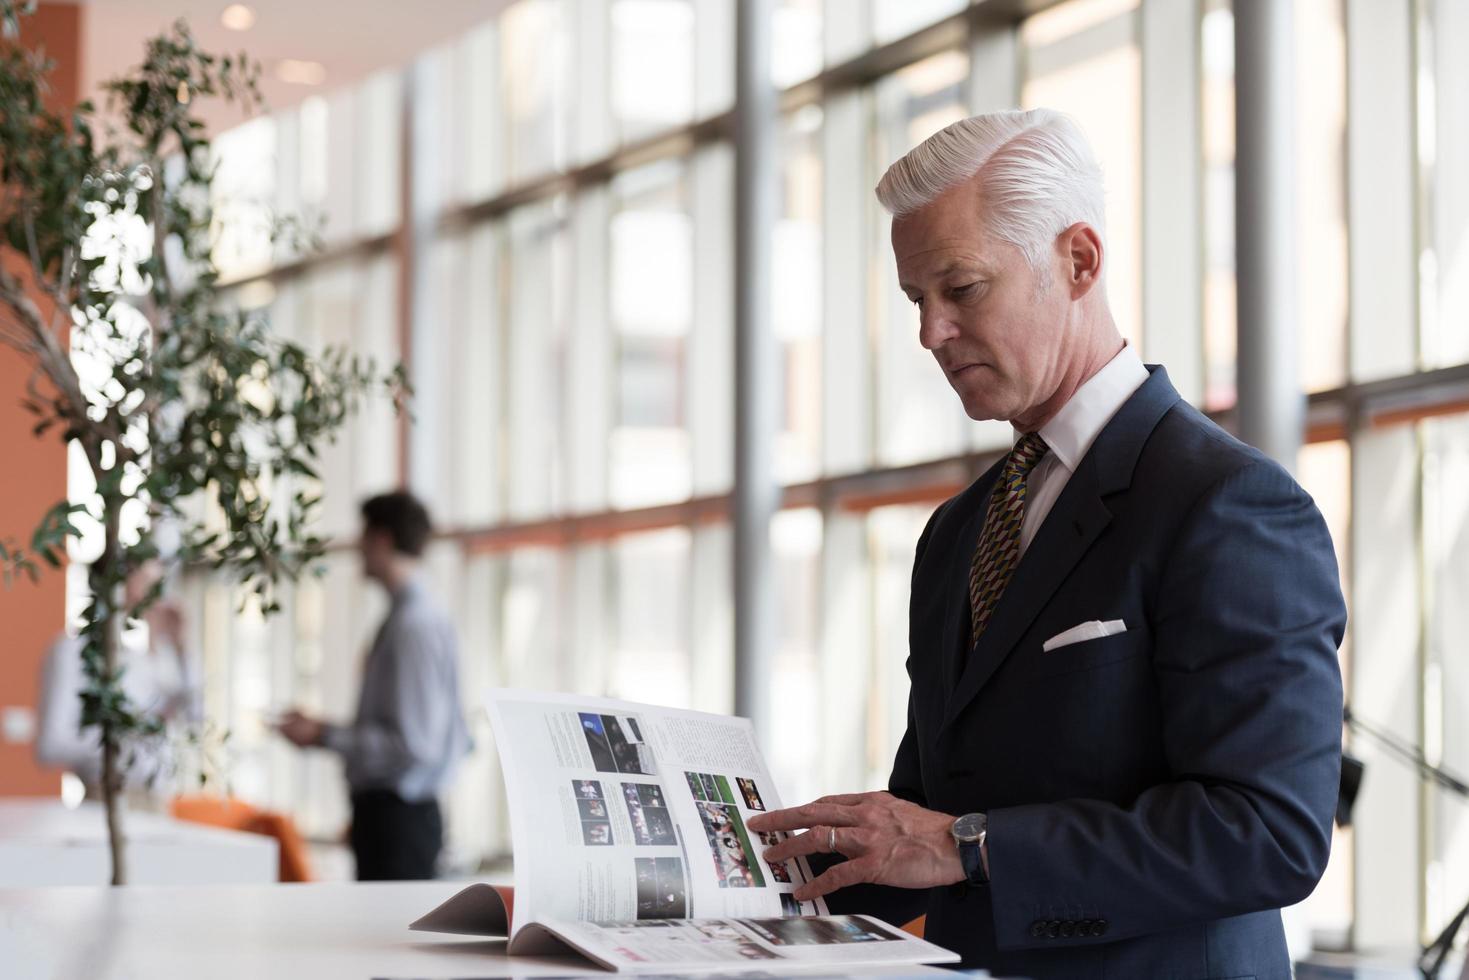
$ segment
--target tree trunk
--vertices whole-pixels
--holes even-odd
[[[112,863],[112,886],[127,884],[126,842],[123,831],[120,792],[124,782],[119,757],[118,734],[108,720],[111,712],[104,712],[101,728],[102,757],[102,789]],[[120,582],[110,586],[106,604],[107,616],[102,633],[105,670],[109,681],[118,677],[118,665],[125,614],[121,608],[124,590]],[[111,564],[110,572],[118,567],[118,507],[109,507],[104,499],[106,514],[104,523],[105,543],[103,552],[97,561]],[[106,582],[112,576],[105,574],[98,577]]]
[[[106,817],[109,844],[112,860],[112,886],[127,884],[127,865],[119,789],[121,781],[118,763],[118,745],[109,725],[104,723],[102,727],[103,761],[102,766],[103,799]],[[114,656],[109,652],[109,664]]]

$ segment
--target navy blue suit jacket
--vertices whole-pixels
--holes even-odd
[[[1291,973],[1278,909],[1308,896],[1325,869],[1338,790],[1343,706],[1337,652],[1346,618],[1331,539],[1314,502],[1279,465],[1227,434],[1181,399],[1160,367],[1150,367],[1150,377],[1101,432],[1041,525],[978,644],[970,648],[967,576],[998,465],[934,513],[917,546],[911,592],[909,725],[896,756],[889,789],[897,795],[948,814],[988,812],[990,884],[914,891],[860,885],[832,896],[835,911],[873,911],[895,922],[927,912],[927,938],[961,953],[966,966],[1033,978],[1288,978]],[[1043,641],[1085,620],[1124,620],[1126,632],[1043,652]]]

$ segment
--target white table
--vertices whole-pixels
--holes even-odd
[[[107,884],[112,874],[103,807],[98,803],[85,803],[73,810],[54,799],[0,799],[0,887]],[[277,842],[272,838],[178,821],[166,816],[130,811],[122,815],[129,863],[129,882],[143,885],[272,883],[278,878]]]
[[[170,887],[0,889],[0,972],[9,980],[199,980],[369,980],[373,978],[461,978],[589,974],[611,976],[579,958],[506,957],[505,942],[411,932],[407,924],[461,889],[463,882],[416,882]],[[906,975],[941,971],[916,967],[901,970]]]

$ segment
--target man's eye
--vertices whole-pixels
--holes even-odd
[[[957,297],[962,297],[971,295],[977,288],[980,282],[976,281],[963,285],[951,288],[951,294]]]

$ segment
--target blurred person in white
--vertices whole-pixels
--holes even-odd
[[[456,631],[452,619],[430,595],[420,562],[433,530],[425,505],[404,491],[375,496],[362,504],[363,529],[359,544],[364,574],[386,590],[392,603],[367,655],[355,721],[347,725],[327,723],[293,709],[276,726],[282,735],[298,747],[319,747],[338,753],[343,759],[352,802],[351,841],[359,880],[408,880],[433,878],[444,840],[438,799],[458,761],[470,751],[471,743],[460,700]]]
[[[172,742],[185,727],[202,725],[202,690],[198,657],[186,648],[183,613],[173,601],[160,597],[141,615],[139,624],[124,631],[121,651],[122,687],[132,705],[145,715],[160,718],[166,726],[163,736],[135,738],[125,749],[124,790],[134,807],[160,810],[172,793],[175,758]],[[37,762],[44,766],[66,769],[80,779],[88,799],[100,799],[102,762],[98,727],[81,728],[81,693],[85,685],[81,639],[64,633],[50,648],[43,667],[39,707],[39,732],[33,748]],[[128,609],[135,609],[164,578],[164,563],[153,559],[140,564],[125,579],[124,600]]]

